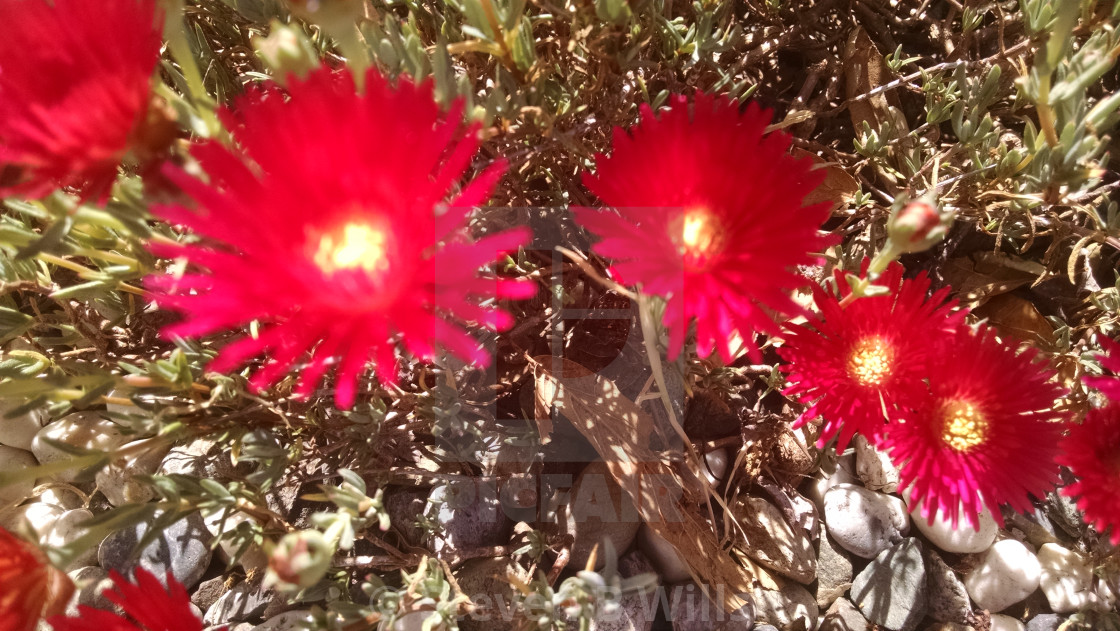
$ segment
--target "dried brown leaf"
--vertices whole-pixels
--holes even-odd
[[[804,198],[803,204],[807,206],[821,202],[828,201],[836,207],[850,203],[859,188],[859,182],[840,165],[836,163],[826,162],[811,152],[794,147],[791,154],[799,158],[808,156],[819,169],[823,169],[826,173],[824,181]]]
[[[738,562],[722,547],[711,524],[698,512],[695,501],[690,501],[681,478],[650,445],[656,430],[653,420],[637,404],[623,396],[610,381],[569,360],[546,356],[534,360],[538,389],[535,409],[539,412],[555,409],[564,414],[593,446],[606,463],[613,477],[631,496],[649,527],[672,544],[701,584],[723,586],[724,606],[730,612],[738,610],[745,603],[739,595],[750,593],[756,582],[766,589],[778,589],[778,584],[769,574],[749,561]]]

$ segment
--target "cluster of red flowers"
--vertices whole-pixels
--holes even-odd
[[[929,283],[924,275],[903,281],[901,265],[895,264],[875,282],[890,291],[854,300],[841,272],[836,274],[837,293],[816,290],[818,312],[803,325],[788,325],[791,333],[780,350],[790,382],[786,393],[809,405],[799,423],[821,416],[825,419],[820,444],[837,435],[840,451],[856,431],[889,453],[900,469],[900,481],[913,502],[921,501],[922,515],[932,521],[939,509],[956,524],[960,512],[977,528],[983,504],[1002,522],[998,505],[1006,503],[1018,510],[1030,509],[1030,496],[1042,497],[1056,482],[1057,441],[1066,415],[1054,409],[1057,399],[1065,394],[1049,369],[1036,359],[1037,351],[1018,351],[1016,342],[999,339],[987,326],[969,327],[945,288],[926,299]]]
[[[897,264],[875,280],[879,292],[856,300],[838,272],[835,291],[816,289],[817,314],[805,313],[789,294],[807,281],[798,272],[831,242],[819,231],[830,214],[827,204],[801,204],[825,175],[789,155],[790,137],[766,132],[770,111],[699,93],[692,100],[678,95],[660,115],[643,105],[639,125],[615,133],[610,156],[600,156],[584,183],[611,210],[575,209],[576,220],[599,237],[594,250],[616,261],[613,275],[667,301],[662,322],[670,334],[669,355],[678,355],[693,326],[698,353],[732,361],[734,338],[758,361],[757,334],[781,335],[780,320],[803,314],[805,324],[790,324],[783,349],[790,395],[809,406],[801,420],[824,417],[823,441],[836,437],[841,450],[858,431],[899,462],[903,483],[931,521],[938,510],[973,522],[984,504],[998,520],[1000,503],[1022,511],[1053,485],[1065,415],[1055,405],[1064,392],[1034,350],[1023,351],[984,326],[969,328],[944,289],[929,297],[926,277],[904,280]],[[221,114],[233,142],[198,142],[190,152],[200,169],[164,164],[162,174],[182,191],[184,201],[155,207],[154,214],[194,234],[182,244],[151,244],[154,254],[187,261],[189,272],[150,278],[157,303],[185,316],[164,333],[189,338],[234,331],[209,368],[227,372],[262,354],[267,359],[249,380],[254,389],[268,388],[304,360],[295,396],[308,396],[334,365],[336,403],[349,408],[358,396],[358,376],[372,362],[381,383],[394,383],[399,349],[430,360],[440,348],[483,365],[490,358],[469,332],[469,326],[510,327],[511,317],[493,305],[495,299],[529,297],[534,285],[479,274],[479,270],[530,241],[525,227],[473,239],[465,226],[472,208],[485,202],[506,168],[499,160],[469,182],[462,181],[479,146],[478,125],[464,125],[461,100],[444,113],[432,99],[432,88],[402,79],[392,85],[372,69],[359,83],[347,70],[320,69],[281,87],[254,88]],[[151,101],[151,77],[159,59],[161,15],[155,0],[31,0],[0,3],[7,34],[0,42],[0,193],[39,197],[64,186],[103,203],[122,165],[145,166],[167,141]],[[1120,413],[1109,407],[1071,430],[1060,459],[1084,480],[1068,489],[1100,526],[1120,515],[1120,501],[1104,495],[1119,478]],[[1120,381],[1091,382],[1112,397],[1120,397]],[[59,46],[41,46],[47,32],[66,34]],[[1120,352],[1105,367],[1120,369]]]

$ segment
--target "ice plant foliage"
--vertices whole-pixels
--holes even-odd
[[[702,357],[717,349],[724,361],[731,361],[730,339],[738,332],[753,358],[760,357],[752,338],[756,332],[777,333],[772,314],[798,311],[789,290],[806,283],[794,270],[797,265],[811,263],[827,241],[816,233],[829,214],[827,203],[802,208],[802,199],[821,182],[824,172],[811,172],[811,161],[789,157],[790,136],[782,133],[764,134],[772,114],[752,103],[742,112],[735,101],[698,93],[691,107],[685,96],[675,96],[669,109],[657,115],[647,106],[642,107],[640,124],[629,130],[615,129],[610,157],[597,156],[595,175],[585,175],[585,185],[613,210],[575,209],[576,220],[600,238],[594,251],[616,261],[612,270],[623,282],[640,284],[643,293],[668,297],[663,323],[670,333],[669,355],[675,356],[683,346],[691,321],[696,320],[697,350]]]
[[[947,300],[949,289],[945,288],[926,298],[930,283],[924,274],[904,282],[902,265],[895,263],[874,282],[889,293],[850,300],[851,288],[839,269],[835,273],[836,291],[814,286],[814,295],[819,314],[811,315],[804,324],[786,324],[791,332],[778,352],[787,363],[783,367],[790,385],[783,393],[809,406],[796,423],[800,425],[819,416],[824,420],[819,446],[837,435],[837,451],[841,453],[857,430],[875,444],[898,406],[911,406],[923,400],[927,393],[925,368],[929,359],[963,322],[964,312],[954,310],[956,302]]]
[[[498,162],[452,195],[477,148],[477,127],[462,125],[462,101],[444,114],[432,99],[431,85],[416,86],[402,78],[394,88],[373,70],[367,75],[364,93],[358,93],[350,73],[319,69],[303,80],[290,80],[287,95],[276,87],[261,89],[244,98],[223,117],[240,150],[211,141],[192,150],[210,178],[208,184],[168,165],[166,175],[197,201],[199,209],[171,205],[155,209],[157,214],[206,238],[201,244],[152,246],[158,255],[187,258],[196,269],[182,276],[167,275],[150,278],[161,306],[182,312],[185,320],[164,330],[170,336],[195,337],[260,321],[263,325],[257,337],[246,336],[225,346],[208,368],[222,373],[266,351],[270,361],[253,375],[250,384],[259,390],[277,381],[298,359],[311,352],[294,394],[308,396],[337,357],[336,403],[345,408],[354,404],[358,373],[373,359],[381,382],[396,381],[395,338],[422,360],[434,357],[437,344],[465,360],[485,364],[490,357],[463,328],[468,321],[499,329],[512,324],[508,313],[479,303],[495,297],[525,297],[533,293],[532,285],[478,276],[478,269],[528,241],[528,229],[518,228],[471,241],[463,229],[468,212],[487,198],[506,166]]]
[[[116,571],[109,572],[116,589],[104,592],[104,596],[123,610],[125,616],[83,605],[78,606],[78,615],[71,617],[57,616],[47,619],[55,631],[201,631],[203,624],[192,612],[190,598],[185,588],[168,572],[166,589],[152,573],[140,568],[135,571],[135,583],[130,582]]]
[[[148,119],[151,79],[160,56],[162,16],[155,0],[7,0],[0,3],[0,19],[5,31],[0,40],[0,195],[15,194],[40,198],[60,186],[75,187],[87,198],[104,200],[129,149],[142,152],[151,140]]]
[[[1101,336],[1099,340],[1104,354],[1098,354],[1097,358],[1101,363],[1102,367],[1109,371],[1112,375],[1096,377],[1084,377],[1083,380],[1085,384],[1097,389],[1107,396],[1112,401],[1120,401],[1120,344],[1108,338]]]
[[[974,529],[978,529],[981,504],[986,505],[995,519],[1003,525],[999,505],[1005,502],[1020,513],[1031,510],[1030,496],[1042,497],[1058,481],[1055,460],[1065,414],[1055,409],[1057,399],[1066,392],[1054,379],[1054,372],[1044,365],[1035,349],[1017,350],[1013,343],[998,340],[993,329],[982,326],[975,330],[962,326],[940,352],[930,358],[926,368],[930,396],[888,427],[884,443],[900,471],[900,488],[909,488],[911,502],[922,501],[922,516],[931,522],[940,508],[955,526],[962,511]]]
[[[1068,467],[1079,480],[1061,490],[1062,494],[1078,499],[1077,506],[1084,514],[1086,521],[1093,524],[1099,532],[1103,533],[1111,526],[1110,540],[1113,545],[1120,545],[1120,495],[1116,492],[1120,485],[1120,406],[1113,404],[1105,408],[1091,410],[1081,425],[1071,425],[1068,434],[1062,441],[1058,463]]]

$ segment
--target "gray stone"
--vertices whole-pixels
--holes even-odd
[[[128,504],[145,503],[155,498],[156,493],[150,486],[137,480],[137,476],[154,474],[169,449],[153,439],[145,439],[128,444],[128,448],[135,448],[140,450],[132,455],[112,460],[107,467],[98,472],[95,477],[98,488],[114,507]]]
[[[854,439],[857,475],[870,490],[886,493],[894,493],[899,489],[900,474],[888,455],[872,446],[863,435],[857,434]]]
[[[141,566],[154,574],[161,582],[165,582],[167,572],[171,571],[175,579],[189,589],[199,582],[211,560],[211,551],[208,545],[210,537],[200,513],[191,514],[161,529],[158,535],[136,555],[134,550],[151,526],[146,522],[116,531],[103,541],[98,552],[98,561],[103,568],[117,571],[129,576],[135,567]]]
[[[433,539],[432,548],[437,553],[481,547],[503,545],[509,542],[513,524],[501,509],[495,481],[484,479],[465,478],[454,482],[437,486],[430,493],[429,505],[436,511],[436,519],[441,529],[440,534]]]
[[[1035,616],[1026,623],[1026,631],[1057,631],[1064,619],[1063,617],[1057,614],[1049,613],[1044,613]]]
[[[663,580],[668,583],[684,582],[691,579],[691,575],[685,562],[671,543],[659,535],[648,525],[644,523],[639,528],[638,546],[643,551],[657,568]]]
[[[870,624],[857,608],[846,599],[840,598],[833,603],[823,617],[818,631],[869,631]]]
[[[570,492],[570,501],[557,510],[559,533],[572,535],[574,539],[568,566],[581,569],[587,564],[594,547],[602,548],[604,539],[609,539],[617,553],[622,554],[633,544],[642,521],[628,493],[616,483],[606,464],[602,462],[594,462],[586,467],[576,479]],[[600,553],[595,569],[602,568],[603,557]]]
[[[951,622],[937,622],[927,627],[922,631],[977,631],[973,626]]]
[[[656,611],[651,600],[639,594],[627,594],[620,598],[617,606],[609,609],[601,609],[590,622],[589,631],[651,631]]]
[[[87,529],[81,524],[93,518],[93,513],[86,509],[75,509],[64,512],[42,539],[42,543],[47,546],[59,548],[73,544],[88,534]],[[98,547],[98,542],[93,542],[86,546],[63,568],[66,572],[97,563]]]
[[[828,533],[826,528],[822,528],[818,547],[817,570],[817,579],[818,585],[816,599],[819,608],[826,609],[838,598],[844,594],[851,586],[853,577],[853,566],[845,551],[837,545]]]
[[[424,533],[416,524],[418,518],[426,512],[429,490],[420,488],[406,487],[393,487],[385,492],[383,502],[386,511],[389,516],[393,530],[399,534],[406,544],[417,547],[422,546]]]
[[[27,403],[26,399],[19,399],[5,398],[0,400],[0,445],[11,447],[23,450],[30,450],[34,436],[38,433],[48,419],[46,411],[37,409],[5,419],[7,413]]]
[[[465,562],[456,572],[461,591],[476,605],[473,611],[459,620],[459,628],[463,631],[511,631],[514,627],[514,589],[507,578],[513,576],[524,582],[528,579],[523,569],[510,558],[481,558]]]
[[[792,582],[785,582],[779,591],[755,589],[751,595],[754,605],[756,620],[776,626],[780,631],[811,631],[816,628],[820,611],[813,597],[804,587]]]
[[[203,622],[208,625],[213,625],[231,622],[242,622],[262,615],[273,597],[272,591],[262,587],[260,579],[252,581],[243,581],[225,593],[207,609]]]
[[[159,473],[166,475],[176,474],[199,478],[210,478],[218,480],[229,480],[242,477],[251,470],[251,465],[241,462],[235,467],[232,463],[230,452],[215,441],[207,438],[194,438],[188,442],[173,446],[161,462]]]
[[[114,586],[108,572],[102,568],[95,566],[87,566],[72,571],[67,574],[75,584],[76,590],[66,609],[66,615],[71,617],[79,615],[78,607],[83,606],[110,611],[119,609],[110,601],[104,597],[103,593]]]
[[[926,557],[927,565],[928,615],[935,620],[942,622],[955,622],[961,624],[970,624],[974,622],[970,599],[963,583],[953,570],[933,551],[929,550]]]
[[[38,462],[30,451],[7,446],[0,445],[0,473],[14,472],[37,466]],[[25,480],[0,487],[0,506],[17,503],[30,496],[35,484],[34,478]],[[0,432],[4,431],[0,425]]]
[[[777,627],[767,624],[761,624],[754,627],[754,631],[778,631]]]
[[[916,538],[908,538],[881,553],[855,577],[851,592],[852,600],[869,621],[893,631],[913,631],[925,616],[927,606],[926,595],[926,570],[921,544]]]
[[[824,497],[824,520],[835,541],[850,552],[864,558],[870,559],[900,541],[908,531],[909,519],[905,506],[901,499],[847,484],[841,484],[829,490]]]
[[[747,496],[740,496],[740,500],[731,508],[742,526],[750,544],[745,553],[763,566],[803,584],[810,584],[817,574],[817,559],[807,533],[800,528],[794,529],[787,523],[781,511],[763,499]]]
[[[715,598],[709,598],[696,583],[691,582],[680,585],[673,586],[670,593],[670,615],[674,631],[751,631],[754,619],[753,606],[749,601],[734,613],[728,613],[722,604],[723,594],[714,591],[711,595]]]
[[[81,450],[104,452],[121,446],[133,438],[124,434],[124,429],[110,420],[103,418],[98,412],[84,411],[70,414],[45,426],[37,433],[32,441],[31,450],[40,464],[47,464],[75,459],[74,454],[51,443],[56,443]],[[77,470],[70,469],[53,474],[54,479],[65,482],[74,482],[79,474]]]
[[[307,628],[313,622],[314,618],[309,610],[292,610],[270,617],[262,624],[253,627],[253,631],[296,631]]]
[[[226,576],[218,576],[202,582],[191,596],[191,602],[204,611],[209,609],[219,598],[229,590],[226,584]]]

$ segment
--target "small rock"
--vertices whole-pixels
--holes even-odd
[[[78,495],[76,491],[68,488],[58,487],[44,489],[38,497],[38,501],[47,504],[55,506],[63,510],[71,510],[83,507],[85,503],[84,499]]]
[[[928,615],[935,620],[942,622],[953,622],[961,624],[970,624],[974,619],[968,594],[964,584],[952,569],[932,550],[928,550],[926,554],[927,567]]]
[[[168,571],[172,572],[174,578],[188,588],[193,587],[200,580],[211,560],[211,551],[208,545],[210,537],[200,513],[191,514],[163,528],[157,537],[142,550],[138,556],[133,556],[133,550],[151,526],[146,522],[115,531],[103,541],[98,552],[99,564],[106,569],[114,569],[129,576],[135,567],[142,566],[163,582]]]
[[[881,553],[854,578],[851,594],[852,600],[868,620],[880,626],[896,631],[913,631],[925,616],[927,607],[926,592],[926,570],[921,543],[915,538],[909,538]]]
[[[106,467],[97,473],[95,477],[98,488],[113,506],[145,503],[155,498],[156,494],[151,487],[135,479],[138,475],[150,475],[158,469],[168,449],[152,439],[145,439],[127,444],[128,447],[135,447],[138,451],[133,455],[115,459]]]
[[[727,448],[720,448],[705,454],[704,457],[706,468],[705,474],[713,484],[718,484],[724,480],[729,466],[729,456]]]
[[[1057,631],[1059,627],[1064,620],[1061,616],[1051,613],[1043,613],[1035,616],[1026,623],[1026,631]]]
[[[980,562],[965,578],[964,583],[971,598],[981,608],[993,612],[998,612],[1024,599],[1038,588],[1041,569],[1038,560],[1034,554],[1021,543],[1015,540],[1007,539],[995,543],[983,556]]]
[[[68,573],[76,588],[75,593],[68,605],[66,611],[67,616],[75,616],[79,615],[78,606],[84,606],[111,611],[117,607],[102,594],[115,586],[110,578],[108,571],[96,566],[89,566],[76,569]]]
[[[92,411],[84,411],[70,414],[45,426],[37,433],[32,441],[31,449],[40,464],[47,464],[74,459],[73,454],[51,444],[51,441],[82,450],[99,451],[107,451],[122,446],[130,439],[117,424]],[[54,479],[65,482],[74,482],[79,472],[72,469],[53,474]]]
[[[872,558],[896,543],[908,532],[909,520],[904,504],[899,498],[882,494],[849,484],[841,484],[829,490],[823,499],[825,521],[831,534],[837,543],[850,552],[864,558]]]
[[[683,560],[673,545],[651,529],[648,525],[643,523],[640,528],[639,537],[639,545],[641,549],[650,559],[653,564],[658,570],[663,580],[667,583],[677,583],[687,581],[691,579],[687,564]]]
[[[859,484],[854,474],[855,470],[855,461],[854,454],[850,454],[838,457],[834,460],[822,459],[822,466],[811,483],[807,491],[809,498],[818,506],[823,507],[823,498],[827,491],[842,484]]]
[[[41,429],[48,419],[46,412],[40,409],[33,410],[10,418],[3,418],[11,411],[26,403],[24,399],[0,399],[0,445],[30,451],[34,437]]]
[[[31,452],[21,449],[0,445],[0,473],[20,471],[28,468],[37,466],[39,463]],[[34,486],[34,479],[27,479],[4,486],[0,486],[0,506],[11,503],[17,503],[30,496]],[[0,425],[0,432],[5,431]]]
[[[245,621],[261,615],[273,597],[271,590],[264,589],[261,584],[261,579],[251,581],[243,581],[222,595],[206,612],[202,622],[208,625]]]
[[[227,562],[234,557],[238,558],[238,564],[247,570],[262,570],[268,567],[268,556],[258,544],[252,542],[238,557],[238,552],[241,547],[242,538],[230,538],[237,530],[251,531],[257,520],[241,512],[234,512],[223,518],[224,512],[216,512],[203,519],[209,533],[216,538],[225,534],[219,541],[218,549],[221,559]]]
[[[722,603],[724,596],[718,589],[711,589],[711,599],[693,581],[684,584],[673,586],[670,593],[670,615],[674,631],[750,631],[753,626],[753,607],[749,601],[733,613],[728,613]]]
[[[738,519],[750,544],[746,553],[761,565],[807,586],[816,578],[817,560],[810,540],[806,533],[798,527],[796,533],[786,521],[781,511],[763,499],[741,495],[739,500],[731,509]]]
[[[923,631],[977,631],[974,627],[952,622],[937,622],[925,628]]]
[[[900,474],[888,455],[872,446],[863,435],[857,434],[854,439],[855,450],[856,470],[857,475],[868,489],[884,493],[894,493],[899,489]]]
[[[188,442],[173,446],[164,458],[159,468],[159,472],[164,475],[183,475],[199,478],[211,478],[217,480],[232,480],[246,475],[251,469],[251,465],[244,462],[240,463],[235,467],[232,463],[230,452],[215,441],[207,438],[194,438]]]
[[[590,622],[589,631],[651,631],[655,615],[654,602],[640,594],[628,594],[621,597],[616,607],[600,609]]]
[[[846,599],[840,598],[833,603],[825,614],[818,631],[866,631],[870,630],[870,624],[857,608]]]
[[[309,627],[314,621],[313,615],[307,610],[292,610],[269,618],[262,624],[253,627],[253,631],[299,631]]]
[[[921,503],[915,501],[911,515],[919,531],[928,538],[933,545],[943,551],[961,554],[971,554],[983,552],[991,546],[997,534],[998,526],[986,507],[979,513],[980,530],[975,530],[964,516],[960,516],[957,526],[953,527],[950,521],[939,507],[932,524],[920,515]]]
[[[191,597],[191,602],[202,610],[207,610],[225,593],[230,590],[226,585],[226,576],[218,576],[201,582]]]
[[[1040,566],[1040,586],[1054,613],[1069,613],[1087,608],[1107,608],[1093,589],[1092,581],[1093,577],[1092,569],[1087,559],[1078,553],[1055,544],[1044,544],[1036,555]]]
[[[0,513],[0,526],[11,531],[19,529],[22,524],[26,523],[41,537],[46,535],[65,511],[65,509],[52,505],[39,502],[34,502],[21,506],[13,507]]]
[[[816,628],[819,614],[819,610],[812,595],[803,586],[790,582],[785,582],[780,591],[767,590],[759,588],[754,590],[751,595],[757,621],[774,625],[781,631],[810,631]]]
[[[781,434],[773,451],[774,460],[772,466],[777,470],[790,476],[797,477],[810,473],[815,467],[819,451],[812,443],[807,434],[810,428],[808,424],[796,429],[792,429]]]
[[[418,518],[426,512],[429,490],[411,487],[390,487],[384,494],[383,503],[393,528],[408,545],[418,547],[422,545],[424,533],[416,524]]]
[[[62,547],[72,544],[89,532],[83,527],[82,523],[93,518],[93,513],[85,509],[75,509],[63,512],[42,540],[43,545],[54,547]],[[91,542],[88,547],[72,560],[63,570],[69,571],[92,565],[96,563],[99,542]]]
[[[433,550],[438,554],[448,549],[452,551],[479,547],[503,545],[508,543],[512,530],[512,523],[501,510],[496,485],[493,480],[465,478],[451,483],[436,486],[430,493],[429,504],[437,510],[436,520],[441,528],[441,534],[433,539]]]
[[[1018,620],[1009,616],[994,613],[991,617],[991,622],[990,631],[1026,631],[1026,627]]]
[[[475,609],[459,620],[459,628],[463,631],[511,631],[517,611],[514,605],[515,597],[514,589],[508,579],[509,575],[524,581],[528,580],[526,574],[522,568],[510,558],[484,558],[467,561],[458,570],[457,577],[461,590],[475,604]]]
[[[628,493],[619,486],[607,467],[606,463],[594,462],[587,466],[576,479],[570,492],[570,501],[557,510],[559,531],[575,537],[568,566],[582,569],[588,561],[592,550],[597,546],[601,549],[605,538],[610,539],[617,553],[621,554],[630,548],[642,523],[639,514]],[[600,554],[596,569],[602,568],[603,558]]]
[[[816,599],[819,608],[826,609],[851,587],[853,575],[853,566],[851,561],[843,550],[835,542],[828,533],[826,528],[822,528],[819,540],[817,564],[817,579],[818,583]]]
[[[777,627],[767,624],[761,624],[754,627],[754,631],[778,631]]]

